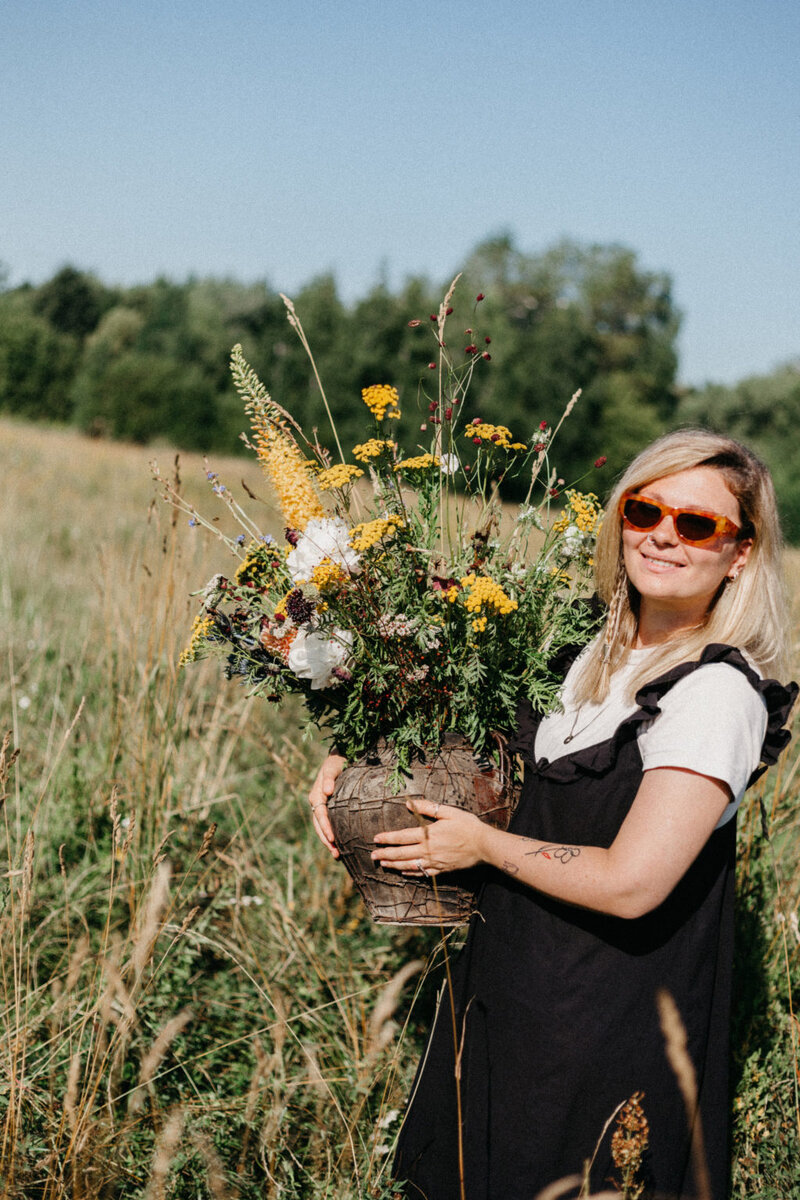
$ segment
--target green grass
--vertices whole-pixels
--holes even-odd
[[[85,440],[72,433],[1,421],[0,447],[7,470],[0,524],[0,733],[10,731],[0,765],[0,1012],[0,1197],[84,1200],[218,1197],[347,1200],[391,1195],[386,1174],[394,1133],[429,1020],[442,950],[438,933],[373,926],[344,874],[313,837],[306,795],[323,747],[298,737],[298,709],[275,710],[221,680],[216,663],[200,664],[178,675],[175,666],[196,608],[188,593],[230,563],[224,549],[154,500],[148,458],[170,470],[173,455]],[[734,1196],[752,1198],[800,1195],[797,1084],[797,1023],[790,1013],[790,977],[798,1004],[800,762],[795,746],[749,802],[741,826],[740,928],[734,1063]],[[188,495],[210,507],[203,463],[194,455],[180,463]],[[214,460],[215,469],[263,494],[264,485],[250,463]],[[759,794],[767,807],[774,851],[761,833]],[[797,577],[799,554],[788,562]]]

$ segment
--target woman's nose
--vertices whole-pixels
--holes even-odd
[[[649,539],[658,544],[675,544],[679,539],[675,527],[673,518],[670,514],[665,514],[657,525],[650,532]]]

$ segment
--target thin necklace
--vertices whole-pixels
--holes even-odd
[[[601,706],[598,710],[581,728],[577,729],[576,726],[582,710],[582,706],[579,706],[575,714],[570,732],[563,739],[563,744],[569,744],[577,736],[589,728],[594,721],[598,719],[603,710]]]

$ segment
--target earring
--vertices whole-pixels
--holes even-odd
[[[733,583],[738,579],[741,569],[737,568],[730,574],[726,578],[726,583]]]

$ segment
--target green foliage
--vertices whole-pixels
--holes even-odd
[[[53,328],[44,317],[35,312],[30,293],[22,290],[0,296],[0,409],[32,420],[43,419],[65,422],[72,418],[73,408],[70,392],[70,383],[79,359],[80,349],[76,339]]]
[[[0,1125],[0,1197],[9,1200],[392,1200],[387,1175],[393,1144],[443,975],[440,933],[372,925],[342,870],[313,835],[306,794],[322,748],[298,740],[299,704],[278,715],[201,665],[177,681],[175,663],[189,616],[191,582],[224,567],[227,552],[154,507],[145,451],[5,419],[0,432],[19,470],[0,512],[2,586],[0,590],[0,704],[22,753],[15,765],[0,751]],[[733,1200],[785,1200],[799,1194],[796,1017],[800,1000],[800,945],[796,923],[800,794],[796,743],[758,789],[767,805],[776,857],[762,835],[757,802],[741,813],[733,1077]],[[189,455],[181,470],[197,501],[208,488],[202,463]],[[239,459],[217,466],[258,486],[258,471]],[[140,1089],[141,1074],[160,1037],[160,1059]],[[796,576],[800,553],[786,556]]]
[[[150,285],[111,290],[71,266],[37,289],[26,286],[0,294],[0,365],[7,341],[16,364],[5,380],[0,366],[0,407],[29,416],[72,420],[92,434],[145,441],[164,437],[181,446],[224,452],[236,449],[239,427],[226,370],[228,347],[239,341],[273,398],[293,412],[306,430],[328,437],[329,422],[303,350],[288,328],[282,299],[264,285],[243,285],[231,280],[190,279],[180,285],[161,278]],[[582,421],[564,435],[560,467],[568,479],[582,475],[601,454],[617,469],[668,421],[674,408],[675,340],[678,324],[667,276],[641,270],[632,251],[622,247],[582,247],[566,241],[541,254],[525,255],[505,235],[480,244],[466,263],[460,295],[487,293],[483,305],[451,332],[450,352],[456,359],[475,336],[490,358],[476,374],[471,399],[474,415],[515,426],[527,437],[543,418],[552,423],[574,390],[583,387]],[[381,283],[349,307],[342,303],[331,275],[314,278],[294,297],[325,384],[333,417],[344,441],[358,440],[358,397],[363,386],[386,382],[399,389],[404,415],[399,429],[407,445],[417,440],[428,409],[420,393],[429,383],[428,363],[438,355],[430,314],[436,311],[442,287],[423,278],[411,278],[394,293]],[[25,311],[25,335],[3,331],[15,308]]]
[[[800,542],[800,473],[797,469],[797,432],[800,427],[800,363],[787,363],[768,375],[750,377],[731,387],[710,384],[703,389],[689,393],[681,402],[677,416],[682,423],[699,424],[741,440],[754,449],[768,465],[773,475],[786,538],[793,544]]]
[[[791,793],[768,832],[757,798],[751,799],[744,812],[740,827],[737,890],[736,964],[732,1035],[733,1156],[733,1198],[744,1200],[757,1196],[769,1200],[780,1200],[800,1194],[800,1121],[797,1011],[800,1004],[800,938],[791,898],[796,879],[787,882],[785,875],[798,867],[792,839],[798,815],[796,794]]]

